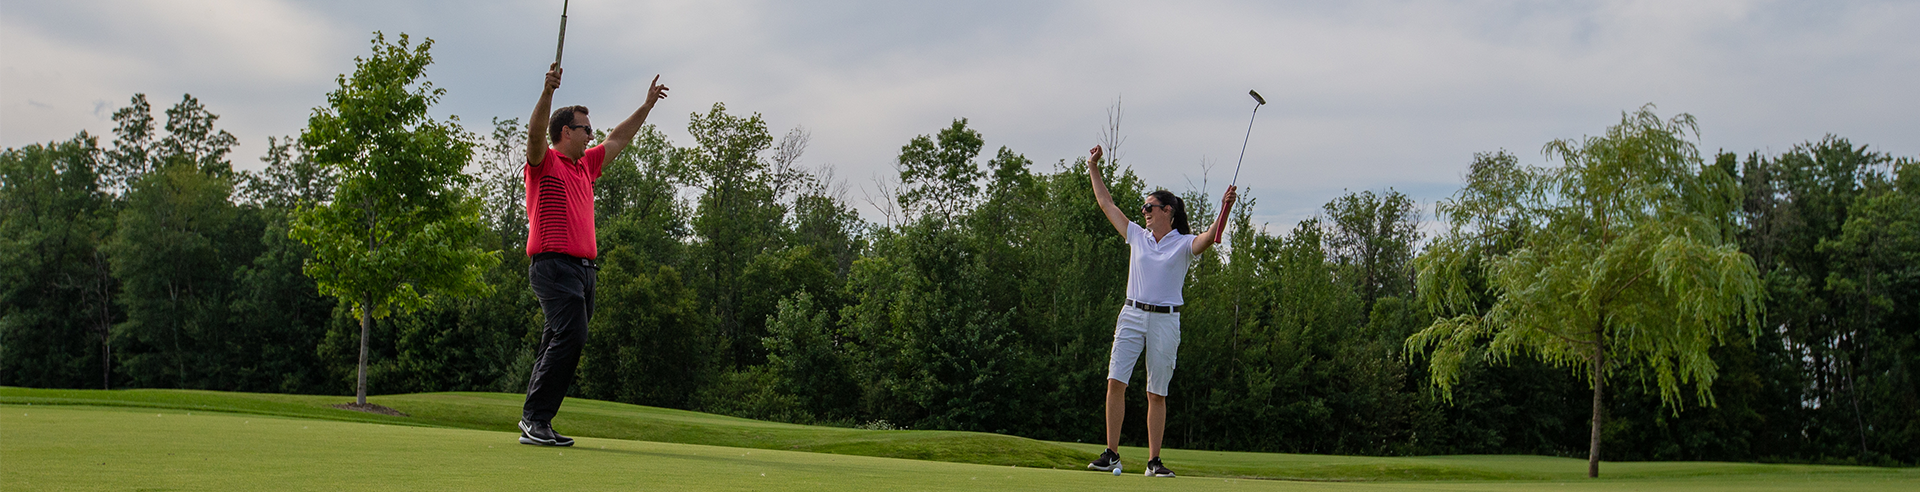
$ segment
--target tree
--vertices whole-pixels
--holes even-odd
[[[69,140],[0,151],[0,385],[46,387],[112,387],[112,353],[111,328],[121,312],[112,303],[117,283],[111,275],[102,246],[113,231],[112,198],[100,189],[100,151],[96,137],[83,132]]]
[[[687,209],[673,184],[677,177],[673,146],[657,127],[647,124],[637,133],[625,152],[605,166],[604,173],[594,186],[602,269],[598,281],[598,306],[582,356],[577,394],[586,397],[655,406],[689,408],[696,390],[711,381],[720,346],[698,296],[676,265],[684,259]]]
[[[526,199],[524,170],[525,164],[526,125],[517,118],[502,120],[496,117],[492,119],[493,130],[485,145],[480,148],[481,166],[478,179],[472,182],[469,194],[482,200],[482,221],[496,236],[496,245],[503,251],[512,251],[525,248],[528,228],[525,206]],[[623,152],[620,157],[624,158],[633,152]]]
[[[312,393],[328,391],[324,360],[316,349],[324,339],[335,308],[335,300],[320,293],[314,280],[301,273],[304,263],[313,256],[310,248],[289,236],[294,212],[303,206],[310,207],[331,200],[338,177],[333,168],[312,161],[296,139],[269,137],[266,155],[260,158],[266,167],[258,172],[244,172],[238,194],[263,220],[262,232],[254,238],[262,249],[259,255],[234,271],[234,295],[230,307],[230,327],[242,337],[234,355],[243,359],[243,384],[230,388],[289,393]]]
[[[1742,235],[1744,249],[1756,258],[1769,292],[1762,344],[1780,347],[1772,358],[1783,377],[1767,381],[1789,405],[1768,422],[1779,426],[1768,437],[1779,436],[1773,451],[1791,459],[1877,462],[1889,455],[1910,463],[1915,456],[1899,437],[1911,426],[1874,422],[1877,411],[1910,416],[1915,403],[1913,377],[1898,368],[1917,366],[1902,360],[1912,360],[1912,322],[1897,297],[1913,290],[1900,288],[1900,272],[1913,263],[1902,261],[1898,230],[1900,206],[1869,206],[1876,203],[1897,203],[1902,193],[1896,173],[1913,165],[1831,135],[1818,141],[1802,143],[1777,156],[1751,155],[1741,167],[1746,193]],[[1889,311],[1875,304],[1892,300]]]
[[[907,214],[909,223],[922,216],[936,216],[947,224],[952,224],[954,217],[972,209],[970,201],[980,193],[978,182],[986,174],[974,160],[984,144],[979,132],[967,128],[966,119],[955,119],[950,126],[938,132],[935,137],[917,136],[901,149],[897,162],[902,189],[898,197],[899,204]]]
[[[1846,399],[1832,402],[1849,408],[1860,446],[1860,458],[1871,463],[1885,453],[1905,462],[1915,459],[1916,451],[1910,444],[1920,437],[1920,424],[1913,418],[1920,409],[1920,368],[1915,367],[1913,354],[1920,345],[1920,166],[1908,159],[1900,159],[1890,173],[1871,172],[1861,193],[1856,197],[1838,237],[1821,239],[1816,249],[1833,259],[1825,284],[1835,308],[1834,324],[1838,325],[1832,345],[1841,364]]]
[[[700,385],[708,381],[717,346],[693,290],[683,284],[682,275],[672,267],[650,262],[644,253],[624,245],[605,249],[598,288],[599,310],[591,321],[590,339],[584,348],[577,394],[585,397],[654,406],[684,408]]]
[[[144,97],[136,96],[134,106],[119,111],[123,131],[111,155],[129,159],[109,168],[127,171],[118,178],[127,186],[113,237],[106,247],[113,274],[124,287],[118,302],[126,308],[127,319],[113,329],[125,372],[136,386],[233,388],[234,364],[244,364],[247,359],[233,355],[240,334],[228,328],[228,307],[235,290],[232,282],[234,269],[256,255],[259,230],[231,201],[236,175],[225,158],[237,141],[231,134],[213,127],[218,118],[191,95],[184,95],[181,101],[166,111],[165,136],[132,134],[154,130],[145,111]]]
[[[769,353],[767,367],[777,384],[775,390],[791,395],[796,407],[815,420],[842,420],[852,418],[851,412],[857,408],[859,389],[852,374],[844,345],[847,340],[841,336],[828,311],[818,308],[811,295],[800,291],[790,298],[779,301],[776,313],[768,323],[769,336],[762,339]]]
[[[1605,383],[1609,374],[1628,371],[1658,384],[1663,404],[1679,407],[1681,383],[1693,383],[1701,405],[1712,405],[1710,386],[1718,372],[1707,350],[1722,341],[1729,325],[1754,323],[1762,293],[1754,261],[1735,247],[1730,224],[1739,199],[1737,183],[1722,169],[1703,165],[1694,144],[1684,137],[1698,128],[1689,114],[1661,121],[1648,105],[1624,117],[1602,137],[1549,142],[1544,151],[1565,161],[1562,168],[1522,168],[1509,154],[1479,155],[1464,189],[1436,207],[1451,227],[1416,260],[1420,297],[1433,312],[1449,314],[1406,340],[1409,351],[1430,351],[1430,382],[1445,391],[1456,383],[1479,341],[1491,340],[1485,357],[1501,360],[1519,352],[1584,376],[1591,384],[1593,398],[1588,476],[1598,477]],[[1497,299],[1484,310],[1474,304],[1474,285],[1466,279],[1473,267],[1484,268],[1486,288]],[[1514,238],[1518,246],[1503,254],[1483,254],[1499,238]]]
[[[690,224],[697,239],[690,249],[690,283],[694,284],[707,304],[731,366],[742,367],[757,364],[763,355],[762,338],[767,311],[752,312],[749,307],[751,294],[742,281],[757,256],[782,249],[784,209],[778,201],[774,184],[793,177],[779,175],[759,154],[772,146],[772,139],[760,114],[743,117],[727,114],[724,104],[715,104],[707,114],[692,114],[688,129],[698,146],[678,149],[675,158],[685,183],[704,191],[697,200],[698,209]],[[787,291],[772,292],[772,300],[787,295]]]
[[[1008,411],[1019,384],[1016,363],[1026,357],[1013,335],[1010,310],[994,310],[981,301],[997,284],[962,229],[941,226],[937,218],[928,217],[876,241],[873,257],[857,260],[847,281],[849,305],[840,312],[846,332],[853,341],[850,358],[858,361],[853,372],[868,383],[862,402],[876,417],[917,427],[1000,432],[1017,416]]]
[[[115,233],[107,247],[114,274],[124,284],[120,302],[127,310],[127,320],[116,328],[115,338],[124,341],[121,355],[127,373],[138,386],[201,387],[201,376],[217,373],[208,365],[214,349],[225,345],[214,340],[230,333],[222,328],[233,266],[228,254],[229,232],[236,224],[236,209],[228,200],[232,190],[232,181],[201,172],[186,162],[167,163],[131,182],[124,209],[120,212]]]
[[[320,291],[350,305],[361,326],[356,403],[366,405],[367,340],[373,320],[398,311],[409,312],[426,304],[432,296],[443,294],[461,296],[485,293],[490,287],[480,279],[500,258],[483,248],[478,201],[463,191],[471,178],[461,173],[472,153],[471,144],[456,120],[435,121],[426,112],[445,92],[422,79],[431,60],[431,38],[413,48],[404,33],[395,44],[375,32],[372,57],[357,58],[353,77],[338,76],[338,88],[328,94],[328,106],[316,108],[300,138],[315,161],[336,169],[340,180],[333,201],[299,209],[290,235],[315,249],[303,270],[318,283]]]
[[[338,177],[334,169],[312,161],[296,139],[290,138],[280,138],[269,136],[267,154],[261,158],[266,167],[259,173],[242,171],[241,195],[249,202],[264,207],[290,210],[303,205],[312,205],[324,202],[331,198],[337,185]]]
[[[1404,298],[1413,291],[1410,265],[1420,236],[1418,230],[1419,210],[1410,198],[1396,191],[1389,190],[1382,194],[1366,191],[1345,194],[1323,206],[1330,226],[1326,239],[1331,260],[1337,264],[1338,276],[1355,290],[1362,301],[1362,313],[1370,313],[1376,301],[1388,297]]]
[[[136,93],[130,100],[129,106],[115,111],[112,116],[116,123],[114,148],[105,152],[107,158],[102,167],[101,179],[105,188],[112,192],[124,192],[130,181],[152,170],[154,147],[154,121],[151,114],[151,106],[144,93]]]
[[[964,239],[988,273],[989,284],[977,289],[979,297],[963,301],[992,313],[1017,313],[1006,320],[1009,350],[995,356],[1009,359],[997,376],[1016,391],[991,397],[1002,409],[995,414],[995,427],[1042,439],[1073,440],[1100,434],[1104,422],[1101,408],[1072,402],[1100,401],[1105,391],[1104,378],[1115,316],[1124,297],[1128,247],[1095,204],[1084,162],[1055,161],[1054,172],[1035,175],[1025,169],[1029,160],[1010,149],[1002,149],[988,164],[992,177],[982,201],[990,206],[974,207],[962,224],[973,231]],[[1137,212],[1147,187],[1130,169],[1103,165],[1101,169],[1119,207]],[[888,248],[890,234],[876,234],[875,247],[865,256],[878,259],[908,258],[899,247]],[[1144,425],[1144,411],[1138,408],[1128,413],[1140,419],[1132,427]]]

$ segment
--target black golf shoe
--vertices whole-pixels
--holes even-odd
[[[1160,459],[1156,457],[1150,460],[1147,464],[1147,468],[1144,474],[1148,477],[1161,477],[1172,478],[1176,476],[1174,472],[1164,467]]]
[[[1110,449],[1104,451],[1100,456],[1099,460],[1089,464],[1088,468],[1101,471],[1111,471],[1121,467],[1121,458],[1117,453]]]
[[[557,434],[548,422],[533,422],[522,420],[519,424],[522,434],[518,441],[522,444],[565,447],[573,445],[574,439]]]

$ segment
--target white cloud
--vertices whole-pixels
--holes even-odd
[[[136,92],[146,92],[158,113],[178,100],[180,94],[192,92],[220,116],[223,129],[249,128],[263,122],[305,118],[303,108],[282,104],[281,90],[288,87],[324,87],[343,47],[321,16],[282,1],[164,1],[150,0],[107,3],[68,2],[26,5],[10,4],[0,22],[0,44],[6,47],[0,66],[0,132],[7,146],[66,138],[83,129],[110,137],[110,114]]]

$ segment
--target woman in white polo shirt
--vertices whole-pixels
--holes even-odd
[[[1197,236],[1191,233],[1182,199],[1162,189],[1148,196],[1142,208],[1146,227],[1133,223],[1114,203],[1098,168],[1104,150],[1095,146],[1087,163],[1095,198],[1103,213],[1131,247],[1126,300],[1118,317],[1110,356],[1106,404],[1106,451],[1089,468],[1108,472],[1122,467],[1117,448],[1124,415],[1124,394],[1135,364],[1144,351],[1147,365],[1148,435],[1150,457],[1144,474],[1153,477],[1175,477],[1158,459],[1166,421],[1166,394],[1174,371],[1180,337],[1180,308],[1185,277],[1192,258],[1208,250],[1219,238],[1236,197],[1235,188],[1230,185],[1223,196],[1220,212],[1211,228]]]

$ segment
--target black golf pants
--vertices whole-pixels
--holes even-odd
[[[588,324],[593,312],[597,270],[576,257],[538,260],[533,262],[529,270],[530,285],[541,305],[545,320],[541,343],[537,348],[523,411],[523,419],[538,422],[551,422],[573,381],[583,347],[588,339]]]

